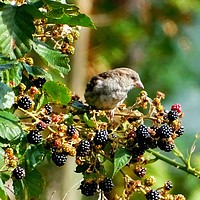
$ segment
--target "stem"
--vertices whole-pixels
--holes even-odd
[[[150,149],[146,151],[148,152],[155,156],[156,158],[161,160],[177,168],[178,169],[179,169],[188,173],[198,178],[200,178],[200,171],[194,170],[196,169],[189,167],[191,166],[184,165],[180,163],[165,156],[164,155],[157,152],[153,150]]]
[[[19,107],[17,108],[24,113],[26,115],[32,118],[36,121],[38,121],[38,118],[33,114]]]

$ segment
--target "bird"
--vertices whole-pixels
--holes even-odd
[[[84,95],[87,104],[95,109],[100,110],[112,110],[120,106],[124,101],[127,97],[128,92],[134,88],[144,88],[144,86],[137,72],[129,68],[123,67],[119,67],[121,68],[117,68],[106,71],[92,77],[90,81],[87,83]]]

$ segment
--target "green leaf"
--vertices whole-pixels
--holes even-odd
[[[14,103],[14,99],[15,95],[11,88],[7,85],[1,82],[0,83],[0,95],[1,93],[0,98],[0,109],[2,109],[2,110],[7,108],[11,108]]]
[[[83,117],[83,121],[87,124],[88,127],[91,127],[96,128],[96,124],[94,119],[93,118],[89,118],[87,114],[88,113],[84,113]]]
[[[114,167],[113,176],[127,164],[128,164],[132,157],[131,155],[131,151],[128,150],[124,148],[120,148],[115,152],[114,159]]]
[[[36,41],[33,46],[34,50],[41,56],[43,60],[47,62],[49,66],[50,67],[59,71],[60,75],[64,77],[70,70],[69,61],[69,57],[67,55],[63,54],[57,50],[55,50],[51,48],[47,45],[39,41]]]
[[[84,14],[80,14],[73,16],[74,15],[69,15],[65,14],[62,18],[58,19],[54,19],[50,18],[48,21],[48,23],[59,24],[66,24],[70,26],[81,26],[91,28],[95,28],[94,24],[90,18],[88,16]]]
[[[7,200],[8,199],[6,194],[4,185],[2,180],[0,178],[0,199],[3,200]]]
[[[32,170],[33,169],[44,160],[45,154],[45,150],[43,146],[44,145],[33,145],[35,146],[30,146],[30,147],[27,151],[25,155],[26,160],[28,165],[28,168]]]
[[[15,87],[21,83],[22,77],[22,71],[23,69],[21,63],[16,63],[18,64],[13,65],[11,69],[0,72],[1,81],[2,81],[7,84],[8,84],[13,87]]]
[[[34,76],[34,77],[40,75],[45,75],[45,72],[41,67],[37,66],[31,66],[27,64],[24,63],[23,65],[28,74]]]
[[[63,8],[56,8],[58,9],[53,9],[46,13],[46,16],[49,18],[59,19],[65,14]]]
[[[2,51],[3,54],[11,59],[15,59],[21,57],[25,54],[29,52],[31,49],[31,45],[32,35],[34,31],[35,28],[33,24],[33,18],[29,13],[24,10],[25,5],[19,7],[17,6],[10,6],[8,5],[4,7],[4,8],[0,13],[0,47]]]
[[[71,91],[67,88],[65,84],[59,82],[49,81],[50,82],[46,82],[43,86],[43,88],[44,90],[51,99],[53,102],[64,105],[68,104],[71,100]]]
[[[5,70],[10,69],[15,66],[18,62],[19,61],[15,60],[12,61],[8,58],[0,54],[0,71],[4,71]]]
[[[29,199],[37,199],[42,192],[44,188],[45,184],[44,178],[43,177],[41,173],[36,169],[33,170],[28,172],[26,172],[25,178],[21,180],[14,180],[13,183],[14,191],[16,198],[16,200]]]
[[[10,141],[12,140],[21,134],[22,132],[21,128],[19,127],[17,122],[18,120],[18,118],[14,115],[8,112],[4,111],[0,111],[0,137],[4,139],[6,139]]]
[[[5,154],[4,150],[0,147],[0,168],[1,170],[4,165],[5,165],[4,160],[4,154]]]
[[[74,123],[73,118],[73,114],[72,113],[68,113],[64,115],[64,120],[66,124],[67,122],[67,125],[72,125]]]

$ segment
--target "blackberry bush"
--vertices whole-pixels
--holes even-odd
[[[19,166],[17,166],[13,171],[12,173],[13,177],[17,178],[15,179],[20,179],[24,178],[26,174],[25,173],[25,169]]]

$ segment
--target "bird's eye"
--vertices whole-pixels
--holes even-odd
[[[136,77],[135,76],[131,76],[131,79],[135,81],[136,79]]]

